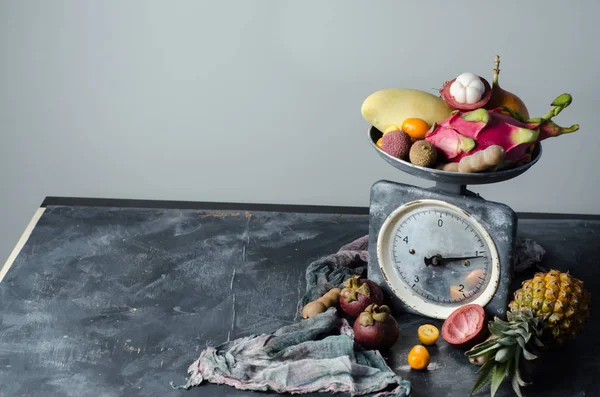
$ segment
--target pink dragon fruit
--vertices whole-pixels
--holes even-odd
[[[505,151],[505,161],[507,165],[521,162],[528,157],[528,150],[532,144],[537,143],[545,139],[576,131],[580,128],[577,124],[567,128],[560,127],[550,119],[557,115],[573,101],[571,95],[565,93],[559,96],[553,101],[551,110],[544,117],[525,120],[523,116],[505,107],[488,110],[481,108],[469,112],[455,111],[445,120],[439,124],[434,124],[426,135],[425,139],[437,148],[447,162],[459,162],[461,158],[485,149],[491,145],[500,145]],[[507,111],[510,115],[503,113]]]

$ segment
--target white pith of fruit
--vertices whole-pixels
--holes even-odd
[[[473,104],[481,100],[485,91],[485,87],[481,79],[476,75],[469,72],[460,74],[450,86],[450,93],[456,102],[463,104],[465,103],[469,104]]]

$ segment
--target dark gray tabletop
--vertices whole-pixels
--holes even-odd
[[[208,384],[188,390],[173,390],[168,383],[185,384],[186,370],[208,343],[218,344],[228,339],[268,332],[295,321],[296,304],[305,287],[305,268],[311,261],[334,252],[344,244],[369,232],[367,211],[329,209],[268,207],[258,210],[249,206],[234,209],[180,209],[107,206],[49,205],[0,286],[0,396],[251,396],[259,393],[242,392],[230,387]],[[598,264],[600,221],[589,219],[521,219],[518,234],[534,239],[548,251],[545,266],[574,272],[593,293],[592,309],[598,307],[600,291],[600,268]],[[441,326],[440,322],[406,314],[397,317],[401,337],[388,358],[390,366],[400,375],[412,381],[413,396],[467,396],[476,376],[476,368],[468,363],[462,352],[451,348],[441,339],[431,351],[432,364],[427,372],[412,372],[405,363],[408,350],[414,345],[417,326],[428,321]],[[527,396],[600,396],[599,338],[600,322],[594,314],[584,333],[566,349],[544,358],[542,380],[524,390]],[[504,384],[497,396],[512,396],[511,388]]]

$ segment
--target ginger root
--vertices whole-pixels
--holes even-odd
[[[333,288],[318,299],[314,301],[308,303],[303,309],[302,314],[303,318],[311,318],[321,313],[325,312],[328,308],[338,304],[341,291],[341,288]]]
[[[445,163],[439,164],[436,168],[439,170],[453,172],[458,172],[458,163],[454,162],[455,163]]]
[[[483,150],[464,157],[458,162],[458,171],[462,173],[471,173],[480,172],[492,167],[497,166],[503,162],[505,153],[503,148],[498,145],[492,145]]]
[[[441,163],[436,166],[436,169],[444,171],[466,173],[474,173],[497,168],[503,164],[505,153],[503,148],[498,145],[492,145],[483,150],[467,156],[463,157],[459,162]]]

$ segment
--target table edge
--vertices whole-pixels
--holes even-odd
[[[0,283],[6,275],[28,240],[33,230],[37,224],[39,220],[45,211],[45,207],[39,207],[34,213],[28,224],[25,229],[12,251],[3,265],[0,269]]]
[[[42,203],[40,207],[55,206],[85,206],[108,207],[137,208],[150,208],[192,210],[241,210],[275,212],[313,213],[369,215],[369,206],[346,206],[298,204],[264,203],[236,202],[188,201],[172,200],[138,199],[110,198],[86,197],[52,196],[47,196]],[[528,212],[516,212],[518,219],[539,219],[558,220],[563,219],[600,221],[600,214],[558,213]]]

